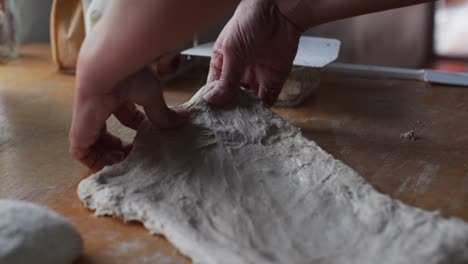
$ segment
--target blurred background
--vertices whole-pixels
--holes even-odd
[[[465,62],[468,57],[468,24],[465,20],[468,16],[468,0],[444,0],[426,4],[362,16],[326,24],[309,30],[306,35],[336,38],[342,40],[342,50],[339,58],[339,62],[415,68],[430,67],[444,70],[457,71],[464,71],[468,70]],[[20,35],[21,42],[49,42],[49,19],[52,0],[15,0],[19,10],[21,24]],[[227,16],[207,31],[200,34],[200,42],[214,40],[229,16]]]
[[[21,23],[21,27],[19,31],[20,37],[20,41],[25,42],[49,42],[49,25],[51,8],[52,4],[52,0],[15,0],[16,5],[19,10],[19,19]]]

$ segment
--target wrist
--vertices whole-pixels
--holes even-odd
[[[279,10],[282,14],[284,16],[293,23],[299,28],[303,31],[305,31],[311,27],[312,27],[317,25],[321,23],[317,20],[318,17],[314,14],[314,10],[316,10],[315,6],[317,1],[303,0],[275,0]],[[314,6],[314,8],[311,7]]]

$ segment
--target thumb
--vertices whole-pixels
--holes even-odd
[[[162,128],[170,128],[178,126],[188,119],[189,115],[189,112],[184,110],[174,110],[168,107],[164,98],[162,85],[158,78],[148,69],[144,69],[133,76],[131,80],[129,87],[128,99],[142,106],[149,120],[155,125]]]
[[[162,104],[156,104],[148,106],[144,106],[145,113],[150,121],[155,125],[161,128],[173,128],[181,125],[188,120],[190,114],[187,110],[183,109],[174,109],[170,108],[164,103]]]
[[[220,76],[216,85],[211,91],[204,95],[204,100],[211,104],[220,105],[224,104],[230,101],[238,91],[246,63],[244,59],[237,56],[227,48],[222,55],[222,67]]]
[[[182,109],[177,109],[177,110],[169,108],[166,103],[161,89],[156,89],[153,86],[153,91],[149,94],[151,95],[143,106],[145,112],[149,120],[155,125],[161,128],[173,128],[178,126],[184,123],[188,118],[190,114],[188,110]]]

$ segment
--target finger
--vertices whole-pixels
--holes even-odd
[[[247,89],[253,93],[255,95],[259,94],[258,93],[258,88],[259,86],[257,82],[255,77],[255,73],[252,67],[253,66],[247,66],[247,68],[245,69],[243,77],[241,82],[241,86],[246,89]]]
[[[108,105],[111,105],[105,97],[94,97],[94,96],[82,98],[78,95],[75,97],[74,112],[69,136],[70,144],[70,151],[74,158],[78,160],[81,160],[88,155],[89,149],[98,139],[105,128],[105,123],[107,119],[111,114],[112,110]]]
[[[223,57],[222,46],[224,41],[225,41],[229,26],[229,25],[233,23],[232,19],[228,21],[228,22],[218,36],[214,45],[214,50],[212,55],[210,61],[209,73],[207,79],[207,83],[209,83],[218,80],[221,76],[221,72],[223,64]]]
[[[287,77],[287,74],[270,70],[261,69],[263,70],[259,70],[260,74],[259,75],[259,81],[260,83],[258,92],[258,96],[266,105],[273,106],[276,102],[282,89]]]
[[[221,105],[229,102],[231,98],[235,95],[239,88],[242,75],[244,71],[245,65],[245,59],[226,49],[223,55],[223,63],[220,77],[215,87],[211,91],[204,95],[204,100],[211,104]]]
[[[104,167],[113,165],[123,160],[125,156],[120,151],[102,150],[97,151],[97,150],[92,152],[91,153],[87,159],[82,162],[82,164],[86,166],[95,172],[103,169]]]
[[[97,142],[98,143],[105,148],[114,149],[123,149],[124,144],[121,139],[106,131],[100,135],[100,136]]]
[[[134,104],[130,102],[125,102],[113,113],[116,118],[125,126],[130,128],[136,130],[144,119],[145,119],[145,115],[140,111],[136,108],[135,104]]]
[[[161,83],[157,77],[148,69],[143,69],[131,77],[128,94],[129,100],[135,102],[143,107],[148,119],[155,125],[162,128],[170,128],[178,126],[188,119],[188,113],[181,111],[176,111],[169,108],[166,103],[163,94],[163,88]]]
[[[111,134],[106,131],[103,131],[95,143],[90,147],[85,155],[79,159],[80,162],[91,169],[97,171],[101,169],[106,166],[112,165],[121,161],[126,157],[128,153],[126,149],[126,145],[117,137]]]
[[[269,106],[273,106],[276,102],[281,90],[279,89],[274,89],[267,85],[263,84],[261,84],[259,88],[258,96],[263,102]]]
[[[106,152],[103,157],[102,162],[103,165],[106,166],[112,165],[121,161],[125,158],[125,154],[123,151],[117,150],[111,150],[107,152]]]
[[[133,147],[133,144],[124,142],[119,138],[108,132],[102,134],[98,143],[100,148],[104,153],[103,160],[107,162],[107,166],[121,161],[127,157]]]
[[[153,86],[148,94],[148,99],[143,106],[146,114],[151,122],[155,125],[161,128],[173,128],[178,126],[182,124],[187,121],[190,114],[189,112],[183,109],[179,109],[175,110],[168,107],[164,98],[162,85],[159,81],[158,84]]]
[[[187,121],[190,115],[189,111],[183,110],[175,110],[168,107],[164,102],[160,102],[159,104],[157,103],[144,107],[144,108],[149,120],[158,127],[163,128],[173,128],[181,125]]]
[[[123,146],[123,148],[122,148],[126,156],[128,156],[132,150],[133,148],[133,144],[129,143],[124,143]]]
[[[222,53],[218,52],[219,51],[214,51],[211,57],[209,69],[209,75],[208,73],[207,83],[209,83],[217,80],[221,77],[221,73],[223,62],[223,58]]]

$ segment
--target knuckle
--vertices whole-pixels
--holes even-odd
[[[231,41],[225,41],[222,47],[223,53],[234,54],[238,54],[239,48],[237,44],[235,42]]]
[[[223,63],[223,55],[217,51],[215,51],[211,57],[210,62],[210,67],[212,67],[217,69],[221,69],[221,67]]]

